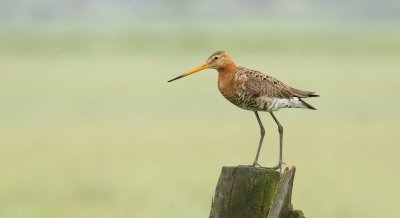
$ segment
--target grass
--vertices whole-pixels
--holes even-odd
[[[400,32],[395,25],[382,26],[373,24],[365,25],[347,23],[339,26],[332,24],[325,24],[287,23],[259,20],[252,20],[247,22],[221,23],[210,24],[173,21],[167,21],[154,23],[150,22],[146,25],[134,22],[129,24],[127,28],[105,26],[101,24],[70,24],[36,25],[32,28],[15,29],[6,25],[0,29],[0,54],[69,54],[83,53],[94,55],[101,53],[132,54],[154,53],[167,55],[173,53],[190,53],[202,51],[206,53],[215,50],[226,49],[252,53],[265,53],[280,54],[295,53],[336,54],[343,55],[366,53],[385,54],[391,55],[400,53]]]
[[[154,217],[208,217],[213,192],[222,165],[248,164],[253,160],[259,135],[257,124],[253,114],[233,107],[219,94],[216,85],[216,73],[209,70],[172,83],[165,83],[171,78],[202,63],[213,50],[182,55],[178,52],[171,55],[154,52],[137,53],[113,52],[50,52],[33,50],[26,53],[9,44],[10,52],[3,51],[0,68],[0,176],[0,217],[14,218],[21,217],[133,217],[137,218]],[[285,128],[284,158],[287,165],[296,165],[298,169],[294,191],[294,207],[303,210],[308,217],[397,217],[397,186],[400,182],[399,141],[400,104],[397,96],[400,91],[399,54],[395,49],[390,52],[347,52],[345,45],[340,53],[286,52],[252,53],[233,46],[231,52],[237,63],[269,73],[295,87],[317,91],[322,97],[308,100],[318,111],[288,109],[276,114]],[[270,116],[262,114],[267,131],[261,158],[262,165],[273,165],[277,160],[278,134]]]

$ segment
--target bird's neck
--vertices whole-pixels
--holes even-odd
[[[217,70],[219,74],[219,80],[222,80],[233,79],[233,78],[235,74],[238,70],[238,68],[234,62],[233,61],[229,61],[229,62],[218,68],[217,69]]]
[[[233,97],[236,85],[235,84],[235,74],[238,70],[238,67],[234,64],[230,64],[223,67],[217,69],[218,71],[218,87],[221,93],[229,100]]]
[[[223,80],[230,80],[234,78],[235,74],[238,70],[238,68],[235,63],[231,62],[232,63],[225,64],[225,65],[218,68],[218,78],[220,81]]]

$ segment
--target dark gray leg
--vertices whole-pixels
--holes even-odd
[[[280,172],[282,167],[283,162],[282,158],[283,146],[283,128],[282,126],[277,119],[273,113],[274,112],[270,112],[271,115],[278,126],[279,138],[280,149],[279,156],[279,162],[277,166],[273,168],[279,169],[277,168],[279,168]]]
[[[258,114],[259,113],[255,111],[254,113],[255,113],[260,129],[260,137],[259,144],[256,155],[254,162],[252,166],[255,167],[257,164],[259,167],[259,164],[257,163],[263,140],[265,134],[265,130]]]

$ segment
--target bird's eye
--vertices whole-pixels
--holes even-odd
[[[216,56],[215,55],[214,60],[216,60],[220,57]]]

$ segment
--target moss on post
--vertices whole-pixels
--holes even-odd
[[[292,211],[291,204],[291,192],[294,176],[295,169],[292,171],[287,169],[282,175],[278,172],[264,168],[257,168],[246,166],[240,166],[236,167],[223,167],[216,189],[209,218],[264,218],[268,217],[277,218],[303,218],[302,212]],[[273,214],[270,214],[270,210],[274,210]]]
[[[300,210],[293,210],[290,218],[305,218],[304,213]]]

